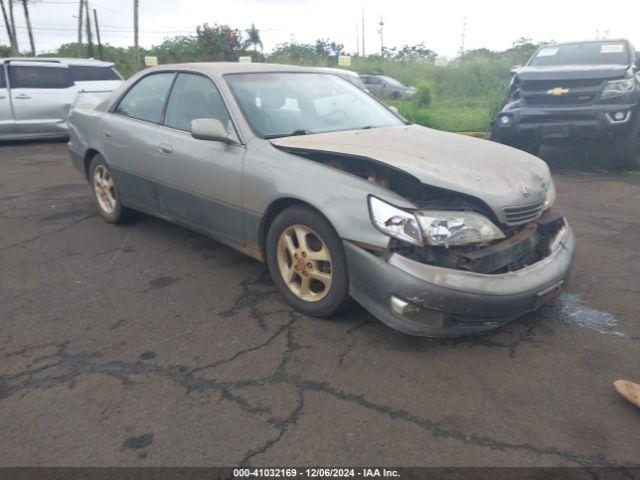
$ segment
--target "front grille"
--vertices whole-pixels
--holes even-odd
[[[600,79],[576,79],[574,80],[530,80],[522,81],[520,85],[522,90],[548,90],[558,87],[574,89],[575,88],[582,88],[599,87],[604,81]]]
[[[544,201],[540,201],[534,203],[523,205],[505,207],[504,210],[507,222],[510,225],[517,225],[526,223],[539,217],[542,212]]]
[[[533,106],[547,106],[570,105],[581,105],[590,103],[594,99],[595,95],[591,94],[578,93],[574,94],[567,94],[559,96],[556,96],[544,94],[538,94],[532,95],[523,93],[523,96],[527,104]]]

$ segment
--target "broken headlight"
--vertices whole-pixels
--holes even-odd
[[[414,214],[393,206],[373,196],[369,196],[369,209],[372,222],[378,229],[387,235],[419,246],[423,246],[423,240],[420,226],[416,217]]]
[[[543,206],[543,210],[547,210],[548,209],[554,204],[556,197],[556,192],[554,183],[552,179],[551,179],[548,184],[546,192],[546,197]]]
[[[495,240],[505,238],[504,233],[486,217],[478,213],[455,211],[419,211],[415,213],[420,224],[426,243],[435,246],[456,246],[480,243],[485,243]]]

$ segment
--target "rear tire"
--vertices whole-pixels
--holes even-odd
[[[280,213],[273,221],[268,231],[266,245],[266,255],[268,267],[275,285],[282,296],[299,311],[314,317],[326,317],[336,314],[349,303],[349,285],[346,258],[341,240],[329,222],[316,212],[304,206],[293,206]]]
[[[96,154],[92,159],[89,170],[89,180],[97,207],[99,213],[106,222],[111,223],[120,223],[129,218],[130,210],[123,206],[119,196],[115,181],[105,160],[100,154]]]

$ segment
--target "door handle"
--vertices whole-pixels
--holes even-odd
[[[165,143],[161,143],[159,146],[159,149],[161,153],[169,155],[170,154],[173,152],[173,148],[169,145]]]
[[[110,139],[112,137],[112,133],[109,131],[103,131],[103,137],[107,139]]]
[[[31,97],[24,94],[21,94],[16,96],[15,95],[14,99],[19,99],[21,100],[26,99],[30,99]]]

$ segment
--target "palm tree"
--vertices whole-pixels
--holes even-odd
[[[24,12],[25,19],[27,27],[30,44],[31,50],[31,55],[35,57],[36,53],[34,39],[33,32],[30,20],[28,5],[29,0],[22,0]]]
[[[255,28],[255,24],[252,24],[250,28],[244,31],[247,33],[248,37],[244,42],[244,47],[246,48],[252,44],[256,53],[257,51],[257,46],[260,46],[261,51],[263,49],[263,45],[260,36],[259,30]]]

